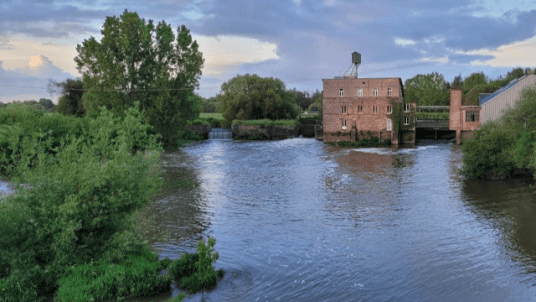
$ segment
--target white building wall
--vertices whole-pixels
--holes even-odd
[[[521,93],[524,88],[532,86],[532,87],[536,86],[536,75],[532,74],[522,79],[512,87],[509,89],[496,96],[492,99],[482,105],[482,115],[481,120],[482,124],[488,121],[496,120],[502,116],[503,110],[510,108],[514,106],[516,101],[520,98]]]

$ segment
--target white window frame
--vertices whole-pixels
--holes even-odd
[[[342,112],[343,114],[346,113],[346,106],[341,106]]]
[[[409,125],[409,119],[411,119],[407,116],[405,116],[404,119],[404,125]]]
[[[358,105],[358,114],[362,114],[363,112],[363,106],[362,105]]]
[[[347,129],[346,123],[347,124],[345,119],[342,119],[341,122],[341,128],[343,129]]]
[[[388,96],[392,96],[392,88],[390,87],[388,88],[387,89],[387,94]]]
[[[387,119],[386,124],[387,124],[386,126],[386,130],[388,131],[392,131],[392,121],[391,119]]]
[[[404,112],[406,112],[406,113],[410,111],[410,104],[408,103],[404,103]]]
[[[392,106],[391,105],[387,105],[387,114],[392,114]]]
[[[378,88],[377,87],[373,89],[373,96],[377,97],[379,94]]]
[[[339,89],[339,97],[343,97],[344,95],[344,90],[343,89]]]
[[[357,90],[356,95],[359,97],[363,97],[363,90],[364,89],[360,88],[358,89]]]
[[[378,108],[378,106],[377,105],[373,105],[373,113],[376,114],[377,114]]]

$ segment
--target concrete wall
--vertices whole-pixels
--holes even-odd
[[[198,135],[204,136],[203,137],[204,139],[208,139],[209,133],[210,132],[212,128],[211,125],[187,125],[186,128]]]

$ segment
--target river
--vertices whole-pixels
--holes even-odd
[[[187,146],[179,151],[165,153],[162,162],[166,187],[151,206],[139,216],[139,225],[161,257],[176,259],[184,252],[195,252],[196,242],[209,236],[217,238],[215,248],[220,257],[214,266],[227,272],[214,290],[189,296],[185,301],[536,301],[536,196],[531,187],[532,179],[481,181],[465,179],[457,174],[462,156],[460,148],[446,141],[422,141],[412,148],[339,148],[311,139],[298,138],[278,141],[254,142],[235,142],[231,140],[209,140]],[[163,299],[178,295],[179,289],[175,288],[168,293],[147,300]],[[191,180],[199,185],[184,185],[184,180]]]

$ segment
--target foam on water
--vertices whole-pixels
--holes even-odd
[[[361,148],[351,149],[351,151],[365,153],[380,154],[384,155],[403,154],[407,154],[426,150],[436,148],[439,146],[420,146],[416,148],[403,148],[399,149],[381,148]]]

